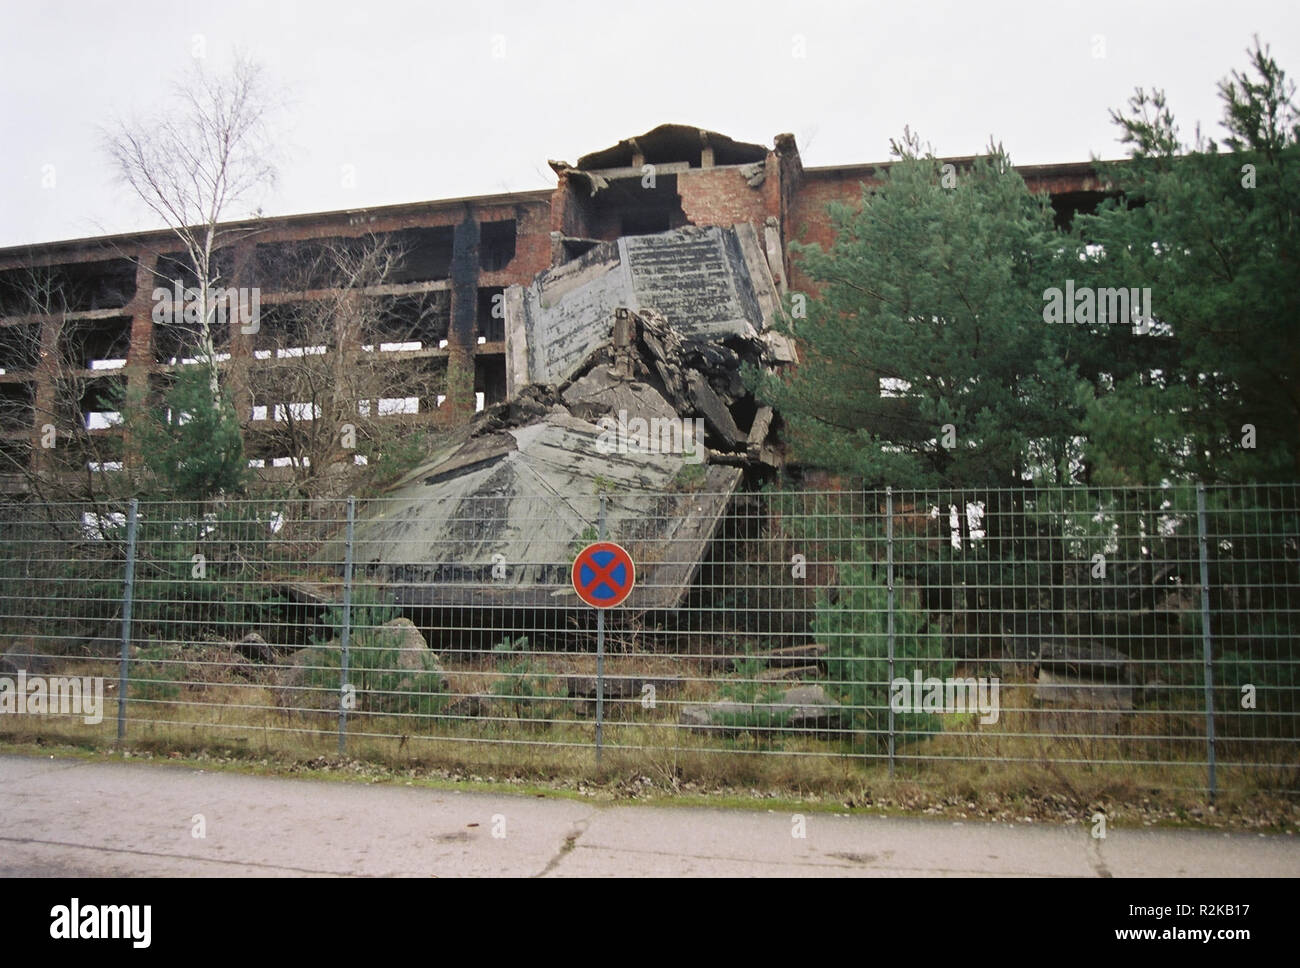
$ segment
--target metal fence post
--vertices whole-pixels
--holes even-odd
[[[886,541],[887,563],[887,631],[888,679],[886,691],[888,710],[888,741],[889,775],[892,780],[895,772],[895,715],[893,703],[888,701],[888,694],[895,677],[894,579],[893,542],[893,510],[892,487],[886,486]]]
[[[598,768],[601,762],[603,730],[604,666],[604,640],[605,634],[604,609],[597,609],[597,648],[596,671],[596,725],[595,729],[596,763]],[[599,497],[598,540],[606,540],[606,495],[602,492]]]
[[[344,754],[346,742],[346,719],[348,695],[348,678],[350,651],[350,634],[352,595],[354,526],[355,520],[355,497],[349,496],[346,503],[346,526],[341,643],[341,666],[338,729],[338,751],[340,755]]]
[[[128,668],[130,648],[138,515],[138,499],[131,499],[129,507],[127,526],[127,542],[122,609],[121,646],[118,691],[117,739],[120,743],[125,738],[126,722],[126,706],[128,695]]]
[[[1209,798],[1212,803],[1216,794],[1216,760],[1213,685],[1213,664],[1212,641],[1210,626],[1209,575],[1206,502],[1204,484],[1197,484],[1197,507],[1201,594],[1201,610],[1206,728]]]

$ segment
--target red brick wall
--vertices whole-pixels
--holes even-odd
[[[833,202],[846,202],[856,204],[861,200],[861,182],[875,183],[868,172],[860,170],[851,172],[805,172],[790,210],[787,214],[787,239],[821,246],[828,249],[833,240],[833,233],[826,207]],[[1101,189],[1100,181],[1093,175],[1080,173],[1074,165],[1059,166],[1037,166],[1022,170],[1028,189],[1037,193],[1045,192],[1053,195],[1081,191],[1097,191]],[[798,260],[791,261],[791,289],[812,293],[817,289],[806,276],[798,270]]]
[[[829,176],[805,173],[796,195],[792,211],[788,213],[787,234],[789,240],[829,248],[834,236],[827,206],[833,202],[858,203],[861,197],[861,175],[849,176],[834,174]],[[814,294],[817,288],[799,269],[798,256],[787,256],[791,266],[790,285],[792,290]]]
[[[760,232],[768,215],[779,216],[779,186],[775,177],[775,170],[769,163],[769,176],[760,188],[751,188],[738,167],[723,167],[691,170],[677,174],[678,191],[685,215],[692,224],[707,226],[730,226],[738,222],[752,222]]]
[[[557,186],[551,197],[550,208],[550,226],[548,231],[555,231],[567,236],[583,238],[586,234],[586,227],[573,193],[573,188],[566,174],[560,174]]]
[[[517,231],[515,256],[502,272],[494,274],[507,276],[509,282],[525,284],[531,281],[534,275],[550,267],[551,261],[551,206],[545,203],[534,203],[526,206],[518,206],[513,214],[516,220]]]

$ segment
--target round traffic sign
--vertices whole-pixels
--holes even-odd
[[[635,568],[629,553],[617,543],[607,541],[590,544],[578,553],[572,568],[572,584],[580,599],[585,603],[596,608],[610,608],[621,604],[629,595],[635,583]]]

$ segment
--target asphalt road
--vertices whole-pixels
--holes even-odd
[[[569,799],[358,783],[271,778],[166,765],[0,756],[0,875],[7,876],[802,876],[1300,876],[1300,845],[1294,837],[1196,831],[1110,829],[1104,841],[1092,838],[1089,828],[828,814],[585,803]]]

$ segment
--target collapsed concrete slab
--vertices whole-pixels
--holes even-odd
[[[749,468],[777,466],[780,454],[767,441],[775,424],[773,411],[757,405],[741,377],[744,366],[773,366],[791,358],[773,330],[780,308],[772,278],[752,225],[742,224],[729,229],[689,227],[652,236],[621,237],[506,293],[509,396],[477,417],[463,439],[433,455],[381,498],[361,507],[355,527],[354,560],[360,575],[384,583],[386,599],[407,607],[541,608],[577,606],[569,575],[575,554],[600,533],[601,494],[605,495],[604,536],[627,547],[637,567],[637,584],[624,609],[672,609],[681,605],[733,493]],[[322,550],[321,560],[342,560],[337,541]]]
[[[507,393],[512,395],[531,383],[557,384],[569,380],[594,348],[609,338],[611,322],[617,309],[653,309],[660,313],[686,338],[717,341],[730,337],[763,337],[773,362],[794,362],[793,347],[773,329],[781,311],[776,285],[754,227],[744,222],[729,228],[689,226],[655,235],[628,236],[599,244],[578,258],[540,274],[529,287],[510,287],[505,298],[507,341]]]
[[[636,563],[638,584],[624,608],[674,608],[680,603],[742,471],[736,467],[708,465],[687,486],[683,469],[700,462],[678,454],[601,452],[602,428],[556,406],[538,421],[473,438],[419,468],[385,498],[362,508],[355,530],[354,556],[359,572],[386,582],[392,602],[406,606],[454,606],[531,608],[579,605],[570,585],[570,571],[575,553],[598,534],[601,491],[607,489],[605,536],[626,546]]]
[[[510,400],[479,414],[466,439],[433,455],[382,498],[361,507],[355,529],[354,560],[361,575],[384,582],[388,600],[407,607],[565,607],[579,604],[569,582],[575,552],[599,534],[601,494],[605,492],[605,536],[627,547],[638,569],[636,589],[623,607],[634,609],[678,608],[748,462],[752,437],[762,444],[773,420],[754,405],[738,376],[742,364],[762,359],[763,343],[753,338],[732,348],[683,337],[656,312],[622,309],[609,327],[613,335],[581,361],[573,379],[557,387],[531,384]],[[339,561],[340,548],[328,546],[321,559]]]

